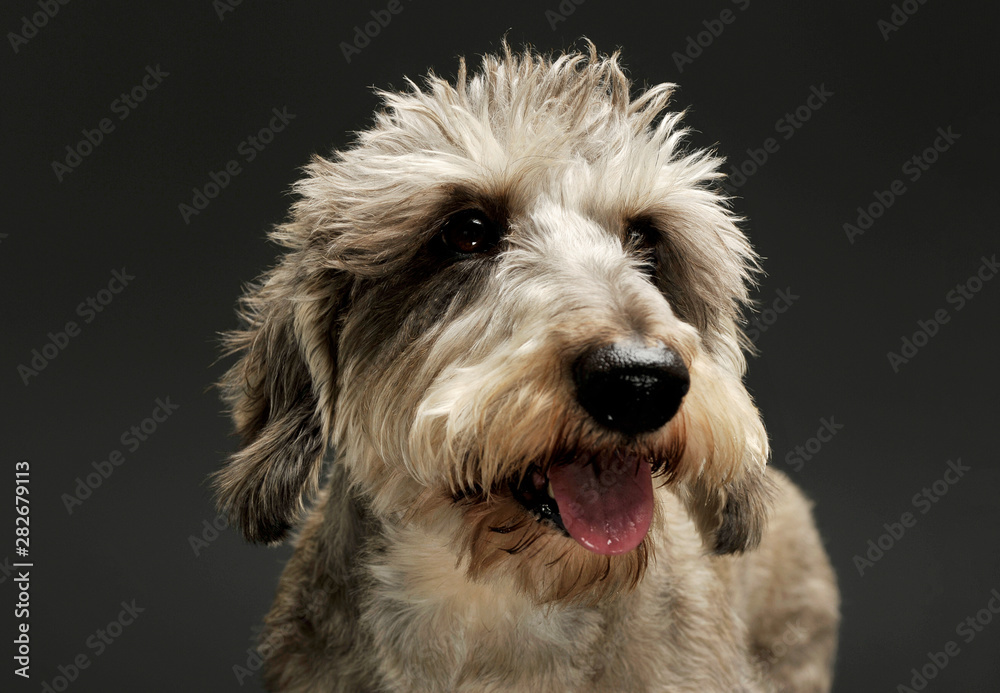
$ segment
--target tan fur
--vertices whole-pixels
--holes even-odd
[[[272,234],[289,251],[243,300],[244,328],[228,337],[228,349],[240,357],[222,383],[244,446],[215,478],[221,504],[249,539],[277,542],[305,516],[262,640],[267,685],[275,691],[677,691],[829,691],[838,619],[836,582],[811,521],[808,505],[783,475],[767,470],[768,442],[758,412],[743,385],[745,340],[739,327],[757,260],[717,187],[719,159],[684,149],[680,114],[664,112],[673,85],[659,85],[635,95],[615,56],[599,57],[591,45],[589,53],[547,57],[507,50],[470,76],[463,62],[454,86],[432,75],[424,88],[383,95],[386,108],[353,147],[308,165],[290,220]],[[509,490],[530,470],[621,451],[653,465],[656,485],[653,524],[640,546],[622,555],[600,556],[527,513]],[[577,402],[569,365],[593,346],[627,339],[668,345],[687,366],[691,385],[677,414],[657,431],[627,437],[594,422]],[[446,220],[464,209],[479,209],[504,231],[496,253],[458,261],[433,250]],[[314,495],[327,447],[334,449],[321,493]],[[646,249],[630,229],[646,228]]]

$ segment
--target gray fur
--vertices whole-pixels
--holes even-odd
[[[294,692],[543,691],[828,692],[838,623],[836,582],[801,494],[781,475],[766,468],[769,444],[758,413],[743,385],[745,339],[740,326],[758,261],[717,187],[720,161],[709,152],[685,150],[679,114],[666,111],[672,84],[634,93],[615,56],[514,54],[506,47],[471,75],[462,63],[454,85],[435,76],[403,93],[383,93],[385,108],[352,147],[308,165],[288,221],[272,233],[288,252],[243,298],[243,327],[228,337],[228,349],[239,357],[221,385],[244,444],[215,479],[221,505],[251,541],[277,542],[304,517],[261,642],[269,690]],[[565,456],[607,454],[624,449],[658,469],[653,525],[637,549],[613,557],[593,553],[527,514],[508,490],[533,465],[543,469]],[[631,438],[600,427],[575,402],[570,365],[585,350],[623,338],[666,344],[685,361],[692,383],[677,415],[659,430]],[[439,235],[453,213],[476,208],[503,231],[497,249],[459,259],[441,250]],[[322,460],[333,449],[323,489],[317,492]]]

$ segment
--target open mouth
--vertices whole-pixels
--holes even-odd
[[[653,515],[652,469],[649,461],[632,454],[614,452],[552,465],[546,471],[537,466],[532,466],[519,482],[510,484],[513,496],[537,521],[550,524],[571,537],[588,550],[603,555],[615,555],[634,550],[647,534]]]
[[[518,485],[512,481],[510,487],[513,496],[535,519],[544,524],[549,522],[565,534],[569,536],[560,514],[558,504],[553,494],[551,484],[546,474],[534,464]]]

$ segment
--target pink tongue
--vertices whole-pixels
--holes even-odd
[[[653,495],[650,464],[633,456],[617,456],[551,467],[548,475],[564,526],[571,536],[584,547],[598,554],[611,555],[625,553],[637,547],[646,535],[651,522],[653,510]]]

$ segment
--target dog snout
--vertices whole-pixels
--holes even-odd
[[[635,434],[653,431],[663,426],[675,415],[690,386],[689,372],[683,360],[676,351],[659,342],[651,346],[629,341],[609,344],[587,351],[576,360],[573,370],[577,400],[593,419],[606,428],[628,434]]]

